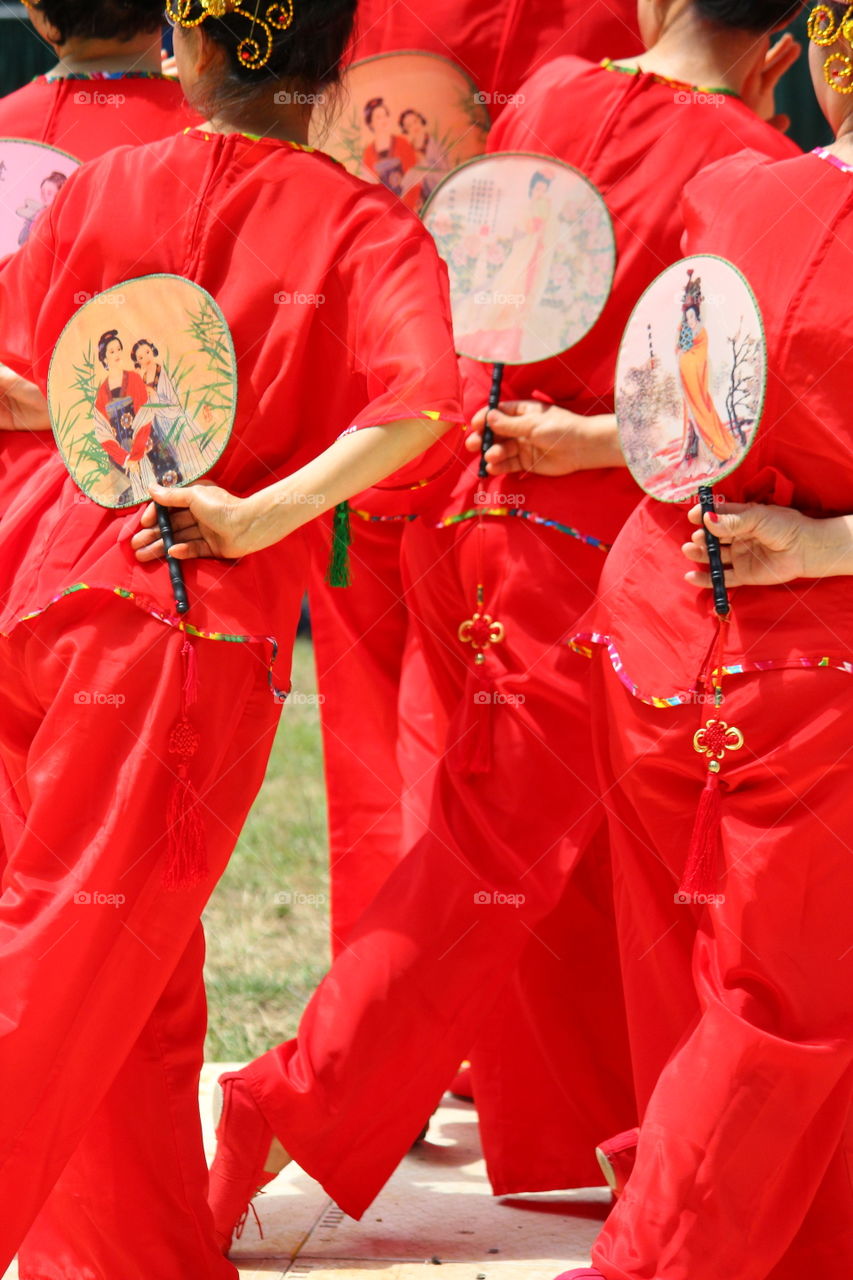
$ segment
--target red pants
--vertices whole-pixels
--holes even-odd
[[[209,874],[195,889],[163,890],[167,801],[174,776],[168,749],[170,729],[179,715],[182,636],[114,596],[95,591],[73,595],[0,642],[0,754],[24,822],[7,846],[0,902],[0,1205],[0,1274],[20,1247],[21,1280],[224,1280],[237,1272],[217,1251],[212,1235],[197,1099],[205,1023],[200,914],[230,854],[263,775],[278,716],[267,686],[263,654],[244,645],[198,641],[199,701],[190,714],[201,741],[190,770],[201,799]]]
[[[428,801],[435,751],[429,696],[422,660],[410,628],[402,583],[400,559],[403,522],[367,522],[354,515],[351,521],[353,541],[350,551],[353,584],[347,589],[331,588],[324,581],[328,560],[328,536],[316,538],[310,598],[314,652],[320,693],[329,837],[333,954],[337,955],[356,922],[411,844]],[[401,719],[401,682],[415,695],[406,697],[407,715]]]
[[[635,1171],[593,1251],[595,1263],[609,1280],[794,1280],[853,1275],[853,945],[853,855],[850,840],[852,679],[836,671],[781,671],[729,678],[720,716],[743,731],[746,745],[723,762],[722,857],[719,890],[724,900],[715,906],[683,904],[676,895],[703,780],[703,763],[692,747],[693,732],[713,713],[699,706],[657,710],[629,696],[604,657],[597,659],[595,699],[603,711],[597,741],[602,783],[609,798],[617,913],[631,1039],[644,1118]]]
[[[458,625],[472,610],[474,585],[468,528],[439,532],[424,529],[406,540],[405,568],[411,606],[439,701],[451,713],[430,816],[430,827],[369,905],[303,1016],[297,1038],[260,1057],[245,1073],[258,1102],[289,1153],[354,1217],[363,1213],[410,1145],[440,1097],[453,1071],[501,1003],[523,956],[548,942],[539,925],[562,903],[571,873],[601,822],[592,771],[588,722],[588,665],[563,644],[564,627],[573,619],[570,600],[556,610],[555,578],[566,575],[559,535],[495,521],[488,530],[497,612],[508,624],[506,641],[490,655],[490,669],[501,697],[485,708],[495,749],[489,773],[462,772],[452,748],[470,732],[469,655],[455,638]],[[581,1186],[600,1181],[592,1152],[595,1141],[634,1122],[615,942],[599,924],[610,917],[605,892],[590,893],[585,920],[596,920],[581,944],[573,937],[566,953],[584,962],[566,1002],[567,1011],[588,999],[584,1026],[598,1036],[594,1058],[609,1067],[590,1073],[569,1052],[559,1060],[560,1083],[584,1124],[562,1136],[561,1170],[552,1186]],[[492,1105],[477,1095],[483,1127],[512,1125],[514,1100],[496,1096]],[[533,1187],[540,1132],[526,1132],[528,1173]],[[595,972],[594,994],[583,987],[589,972]]]

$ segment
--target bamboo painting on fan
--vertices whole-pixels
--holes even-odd
[[[40,143],[22,139],[2,138],[0,142],[0,257],[15,251],[27,241],[39,219],[51,205],[66,181],[79,166],[79,161],[72,156],[56,148]]]
[[[236,405],[236,369],[229,328],[212,298],[203,289],[177,276],[151,276],[133,280],[86,301],[66,326],[53,354],[48,382],[48,401],[54,434],[65,464],[80,489],[98,505],[125,508],[148,500],[151,484],[175,485],[195,481],[214,465],[228,442]]]
[[[363,180],[380,183],[402,198],[408,207],[418,213],[443,176],[459,164],[484,152],[490,121],[484,94],[478,92],[471,78],[455,63],[439,55],[414,52],[394,52],[354,62],[347,72],[341,100],[319,105],[312,124],[312,140]]]
[[[752,444],[762,412],[766,374],[765,344],[760,313],[748,283],[730,263],[709,254],[679,261],[661,274],[641,297],[624,332],[617,370],[616,405],[621,439],[629,468],[644,489],[660,500],[674,502],[692,498],[700,487],[714,484],[736,468]]]

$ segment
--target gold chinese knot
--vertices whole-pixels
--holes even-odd
[[[720,761],[724,758],[725,752],[738,750],[745,744],[742,731],[722,720],[711,719],[694,734],[693,743],[694,749],[708,759],[708,769],[715,773],[720,771]]]
[[[492,644],[503,642],[505,635],[505,629],[502,623],[494,619],[491,615],[475,612],[472,617],[461,624],[458,630],[458,638],[462,643],[470,644],[476,653],[475,662],[481,665],[485,660],[484,651]]]

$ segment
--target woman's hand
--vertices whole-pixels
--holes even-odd
[[[474,417],[471,431],[466,439],[466,449],[477,454],[482,447],[482,435],[487,415],[496,441],[486,453],[489,475],[498,475],[519,471],[554,476],[585,470],[624,465],[614,415],[584,417],[555,405],[548,405],[538,401],[509,401],[490,411],[484,407]]]
[[[0,364],[0,430],[51,430],[51,425],[46,399],[36,385],[19,376],[6,366]]]
[[[781,132],[786,133],[791,123],[789,116],[775,113],[775,90],[781,78],[799,58],[801,46],[790,33],[786,33],[783,37],[770,47],[762,64],[758,64],[754,72],[744,83],[742,97],[745,103],[763,119]]]
[[[253,519],[253,498],[241,499],[212,484],[200,483],[182,488],[151,487],[151,492],[155,502],[171,510],[171,520],[176,544],[170,551],[170,557],[180,560],[189,560],[202,557],[238,559],[268,544],[256,536],[254,527],[260,522]],[[153,502],[145,508],[141,519],[142,529],[134,535],[131,544],[139,561],[148,562],[165,557],[166,552],[158,526],[155,506]]]
[[[727,587],[774,585],[802,578],[819,578],[853,573],[853,518],[812,519],[793,509],[755,504],[723,504],[705,517],[705,527],[720,539]],[[696,587],[709,589],[712,580],[704,568],[708,564],[708,554],[701,526],[682,549],[687,559],[703,567],[686,573],[686,580]],[[702,525],[701,507],[697,505],[688,514],[694,525]]]

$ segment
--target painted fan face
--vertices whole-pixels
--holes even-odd
[[[615,244],[609,212],[599,192],[578,170],[553,159],[526,153],[504,153],[477,159],[461,167],[437,188],[422,215],[449,270],[454,331],[457,351],[478,361],[516,365],[540,361],[557,355],[579,342],[595,326],[610,293],[615,263]]]
[[[400,196],[409,208],[417,213],[443,177],[458,164],[483,153],[490,122],[484,95],[477,92],[475,84],[454,62],[429,53],[403,52],[381,55],[356,62],[347,71],[343,88],[343,109],[335,99],[326,122],[322,109],[314,113],[311,141],[343,164],[352,173],[368,182],[381,183]]]
[[[80,165],[80,161],[66,153],[48,145],[26,140],[3,138],[0,142],[0,257],[13,252],[25,244],[38,220],[48,209],[67,180]]]
[[[748,282],[730,262],[712,255],[694,255],[670,266],[649,286],[636,305],[622,338],[616,372],[616,411],[623,452],[633,476],[645,491],[661,501],[678,502],[693,498],[700,487],[715,484],[739,466],[755,439],[764,403],[767,361],[761,313]]]
[[[236,409],[237,375],[233,343],[224,317],[209,293],[187,280],[173,275],[154,275],[132,280],[89,299],[68,322],[54,350],[48,378],[48,402],[54,435],[65,465],[84,494],[103,507],[127,508],[150,500],[149,487],[155,483],[169,486],[190,483],[207,473],[223,452],[231,433]]]

